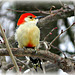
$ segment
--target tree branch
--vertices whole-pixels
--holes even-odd
[[[67,29],[63,31],[53,39],[49,46],[49,49],[51,49],[51,45],[54,43],[57,38],[59,38],[60,35],[65,32],[73,26],[75,25],[75,23],[72,24],[72,25],[67,28],[65,28]]]
[[[17,73],[19,73],[19,69],[15,59],[14,58],[14,57],[10,48],[8,41],[4,32],[1,26],[1,23],[0,25],[0,29],[4,39],[4,41],[6,45],[7,50],[12,60],[12,62],[13,62],[16,69]]]
[[[74,9],[66,9],[60,8],[62,9],[59,9],[55,11],[54,10],[54,14],[52,14],[40,19],[38,23],[38,26],[46,26],[47,24],[57,20],[62,18],[66,18],[72,16],[74,16]],[[53,13],[53,12],[52,11],[52,13]]]
[[[12,67],[14,67],[14,64],[12,63],[10,63],[3,67],[4,70],[6,71]],[[17,62],[18,66],[22,66],[24,65],[20,62]]]
[[[66,59],[59,56],[55,54],[48,51],[44,50],[37,51],[37,53],[36,55],[36,51],[32,50],[34,49],[29,49],[25,50],[27,49],[17,48],[13,48],[11,49],[14,55],[17,56],[21,56],[19,57],[24,56],[26,56],[37,57],[41,59],[44,59],[50,61],[55,64],[61,69],[62,69],[67,72],[67,71],[71,71],[72,69],[72,65],[75,69],[75,65],[73,66],[74,63],[69,59]],[[0,56],[9,56],[9,54],[7,50],[5,49],[7,48],[2,48],[4,49],[0,49]]]

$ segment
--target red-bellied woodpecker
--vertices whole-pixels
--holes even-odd
[[[19,19],[17,25],[20,26],[16,29],[15,38],[16,39],[18,43],[18,47],[21,48],[25,47],[29,48],[33,48],[37,49],[37,48],[39,45],[40,35],[40,31],[38,27],[36,25],[38,21],[38,19],[35,19],[38,17],[30,13],[25,13],[21,15]],[[37,70],[37,66],[38,66],[42,69],[41,63],[42,62],[38,59],[39,60],[30,58],[34,65],[35,63],[36,65],[38,61],[39,62],[38,65],[34,66],[36,67],[34,67],[36,71]]]

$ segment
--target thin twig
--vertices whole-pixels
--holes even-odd
[[[65,57],[66,58],[67,58],[65,54],[58,48],[52,45],[51,44],[52,47],[60,51]]]
[[[43,41],[43,43],[45,46],[46,50],[48,50],[48,43],[45,41]]]
[[[10,11],[21,12],[27,12],[29,11],[20,10],[8,9],[6,10]]]
[[[9,9],[6,10],[10,11],[19,12],[23,12],[28,13],[26,12],[30,13],[28,12],[33,13],[40,13],[49,15],[50,13],[43,11],[42,11],[37,8],[35,8],[39,11],[29,11],[19,10]]]
[[[40,41],[41,44],[42,42],[45,46],[46,50],[48,50],[48,45],[49,47],[50,42],[44,41]],[[50,46],[60,51],[65,57],[66,58],[67,58],[65,54],[58,48],[52,45]]]
[[[9,45],[8,41],[4,32],[0,23],[0,29],[4,39],[6,46],[7,49],[11,58],[13,63],[14,63],[15,68],[17,72],[18,74],[19,72],[19,68],[17,64],[15,58],[14,60],[14,55],[13,55]]]
[[[65,4],[60,0],[59,1],[60,3],[63,8],[67,8],[70,9],[70,7],[66,4]]]
[[[44,74],[46,74],[45,65],[43,62],[43,60],[41,59],[43,71]]]
[[[45,37],[43,41],[47,41],[46,40],[50,34],[51,33],[56,29],[58,29],[56,27],[52,29]]]
[[[63,6],[64,8],[64,4],[60,1],[62,0],[59,0],[59,1],[62,7]]]
[[[42,11],[35,7],[39,12],[39,13],[48,14],[49,16],[50,13],[43,11]]]
[[[23,62],[15,57],[16,60],[20,62],[24,65],[28,67],[30,69],[29,65]]]
[[[60,37],[59,36],[65,32],[70,28],[75,25],[75,23],[74,23],[65,30],[55,37],[51,43],[50,42],[49,49],[51,49],[51,46],[55,41],[56,40]]]
[[[72,57],[71,58],[75,57],[75,54],[74,54],[70,56]]]
[[[53,6],[51,7],[49,12],[51,13],[49,14],[53,14],[51,12],[54,7],[55,9],[55,6]]]

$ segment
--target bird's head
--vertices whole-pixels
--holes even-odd
[[[26,22],[33,21],[35,21],[36,17],[36,16],[30,13],[25,13],[21,15],[19,19],[17,24],[18,26]]]

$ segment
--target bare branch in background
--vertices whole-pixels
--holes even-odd
[[[43,41],[47,41],[46,40],[50,34],[51,36],[52,34],[52,32],[56,29],[58,28],[56,27],[54,28],[45,36]]]
[[[65,32],[73,26],[75,25],[75,23],[73,23],[73,24],[66,29],[67,30],[61,31],[61,33],[60,34],[56,36],[50,44],[49,47],[49,49],[51,49],[51,45],[55,42],[56,38],[57,40],[61,34]]]
[[[1,23],[0,25],[0,29],[4,39],[6,45],[7,51],[8,51],[10,56],[12,60],[12,62],[13,62],[17,72],[19,73],[19,69],[15,59],[14,58],[14,57],[10,48],[8,41],[4,32],[1,26]]]
[[[6,9],[10,11],[19,12],[30,13],[40,13],[48,15],[51,14],[47,11],[42,11],[37,8],[35,8],[39,11],[28,11],[20,10],[8,9]]]
[[[67,58],[65,54],[58,48],[52,45],[50,46],[60,51],[65,57],[66,58]]]
[[[38,23],[38,26],[42,27],[47,25],[47,24],[57,20],[62,18],[66,18],[74,15],[74,9],[66,9],[60,8],[62,9],[55,10],[55,12],[51,12],[55,14],[52,14],[40,19]]]

